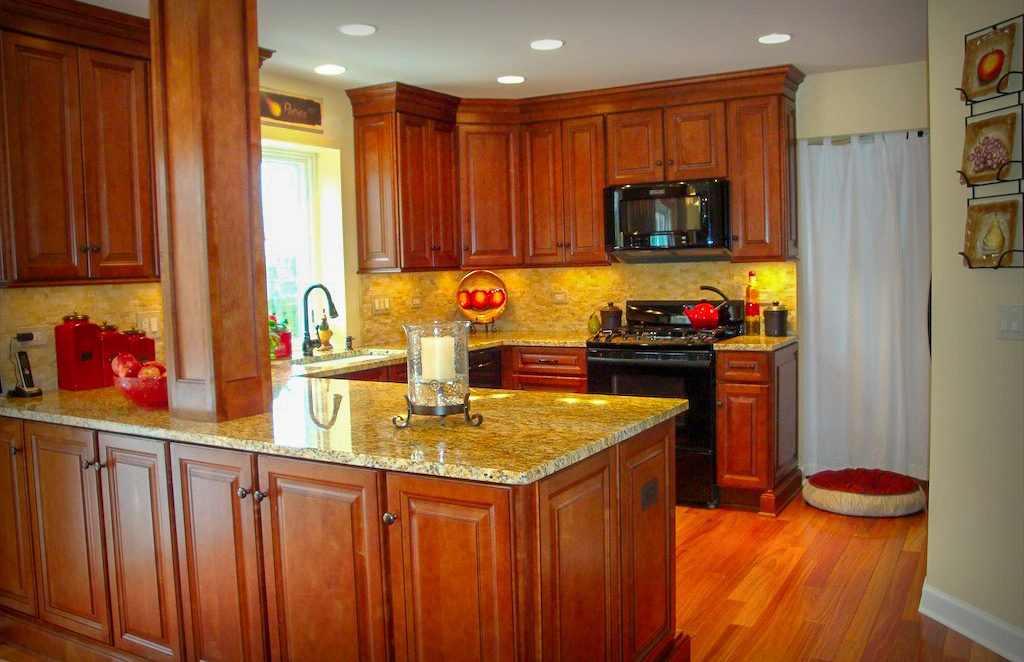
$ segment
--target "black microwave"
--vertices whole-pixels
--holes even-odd
[[[621,261],[674,261],[690,259],[729,259],[730,231],[728,183],[724,178],[608,187],[604,191],[607,249]]]

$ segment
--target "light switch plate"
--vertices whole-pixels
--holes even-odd
[[[374,297],[372,301],[372,315],[387,315],[390,311],[390,297],[384,296],[379,297]]]
[[[422,308],[422,297],[412,297],[410,300],[410,307],[415,309],[416,308]]]
[[[53,332],[53,327],[41,326],[16,327],[16,333],[33,333],[33,339],[29,341],[18,342],[18,347],[22,348],[41,347],[46,346],[50,344],[50,338]]]
[[[997,309],[997,339],[1020,340],[1024,340],[1024,305],[1020,304],[998,304]]]
[[[152,338],[158,338],[162,330],[160,327],[160,314],[156,311],[141,311],[136,314],[136,320],[135,327],[140,330],[145,331],[148,336]]]
[[[568,295],[567,291],[553,291],[551,297],[552,303],[559,304],[568,304]]]

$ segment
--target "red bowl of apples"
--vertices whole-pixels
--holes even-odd
[[[461,281],[457,290],[457,303],[460,310],[471,322],[488,324],[499,318],[506,308],[508,298],[506,286],[496,274],[485,270],[476,270],[466,275]]]
[[[124,352],[117,355],[111,362],[111,368],[113,372],[113,384],[116,390],[133,403],[144,409],[166,409],[168,405],[166,370],[164,365],[157,361],[139,362],[132,354]]]

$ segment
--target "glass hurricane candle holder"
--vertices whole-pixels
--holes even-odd
[[[469,321],[435,322],[401,325],[407,336],[407,355],[408,391],[405,397],[407,405],[407,416],[394,416],[392,422],[399,428],[408,427],[412,414],[442,416],[462,413],[469,425],[478,426],[482,421],[482,415],[469,413],[468,338],[470,325]]]

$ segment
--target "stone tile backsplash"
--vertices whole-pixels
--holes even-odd
[[[14,288],[0,289],[0,375],[4,390],[10,390],[16,382],[16,369],[7,358],[10,341],[20,327],[47,327],[47,345],[27,349],[36,383],[45,390],[56,390],[57,376],[53,328],[62,321],[62,317],[74,311],[90,315],[90,320],[99,324],[106,320],[122,329],[135,327],[137,313],[155,312],[158,316],[158,324],[162,330],[162,300],[160,283],[140,283],[133,284]],[[162,332],[155,340],[157,358],[164,359]]]
[[[588,317],[611,300],[621,307],[626,299],[718,299],[713,293],[699,291],[699,285],[711,285],[723,290],[730,298],[743,299],[749,270],[756,270],[763,300],[778,300],[790,310],[789,327],[794,333],[797,326],[797,262],[745,264],[721,262],[693,262],[661,264],[613,264],[608,266],[493,270],[506,284],[510,300],[506,310],[494,325],[501,331],[546,331],[586,335]],[[360,275],[362,338],[356,338],[356,347],[382,343],[404,342],[401,323],[437,319],[461,319],[455,300],[458,284],[466,272],[446,271],[417,273]],[[390,311],[382,315],[372,315],[372,299],[382,296],[390,297]],[[567,303],[553,304],[553,294],[566,292]],[[422,301],[419,307],[413,308],[410,302],[415,296]]]

